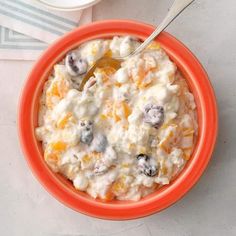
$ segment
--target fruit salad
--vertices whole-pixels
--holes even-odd
[[[76,190],[85,192],[94,198],[110,201],[114,199],[136,201],[162,187],[169,184],[181,171],[191,156],[196,141],[198,128],[196,114],[196,107],[193,94],[191,93],[185,80],[175,65],[157,42],[153,42],[141,54],[130,57],[122,62],[120,70],[115,69],[111,66],[98,67],[86,83],[82,92],[78,88],[84,76],[99,58],[106,57],[126,56],[141,44],[139,40],[129,36],[121,37],[117,36],[110,39],[102,39],[86,42],[68,53],[63,60],[54,65],[52,72],[45,84],[41,95],[38,122],[38,126],[35,131],[37,139],[42,142],[45,161],[53,171],[61,174],[72,182]]]

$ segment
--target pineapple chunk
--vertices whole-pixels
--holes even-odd
[[[72,121],[74,123],[76,122],[74,116],[73,118],[73,114],[70,112],[68,112],[68,113],[61,117],[58,121],[56,125],[58,128],[63,129],[65,128],[69,121]]]

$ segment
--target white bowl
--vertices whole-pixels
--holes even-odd
[[[68,11],[73,11],[82,9],[87,8],[101,1],[102,0],[37,0],[41,3],[47,7],[57,10]]]

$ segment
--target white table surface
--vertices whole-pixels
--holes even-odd
[[[208,168],[196,186],[179,202],[162,212],[142,219],[122,222],[115,222],[96,219],[88,217],[69,209],[57,201],[43,189],[33,176],[24,159],[19,146],[16,129],[16,110],[20,89],[33,62],[21,61],[0,61],[0,150],[1,156],[0,195],[0,234],[5,236],[24,235],[51,235],[70,236],[109,235],[120,236],[133,235],[137,236],[178,235],[184,236],[195,235],[236,235],[236,131],[235,119],[236,115],[236,6],[236,0],[197,0],[194,4],[175,21],[167,30],[185,43],[198,57],[208,72],[218,98],[220,125],[218,143]],[[170,4],[171,0],[104,0],[94,8],[94,20],[108,18],[131,18],[151,23],[156,25],[162,18]]]

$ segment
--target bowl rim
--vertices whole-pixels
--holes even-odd
[[[171,184],[164,187],[158,192],[136,202],[130,202],[106,203],[86,197],[82,194],[76,194],[65,187],[51,172],[46,166],[45,162],[40,160],[40,155],[34,133],[33,115],[35,107],[36,95],[40,80],[38,78],[42,79],[47,71],[51,70],[52,65],[56,63],[63,55],[77,45],[94,38],[102,38],[117,35],[133,35],[143,39],[153,31],[154,27],[148,24],[136,21],[128,20],[117,20],[112,20],[98,21],[78,28],[62,37],[50,46],[41,56],[34,65],[26,80],[21,93],[19,101],[17,123],[19,140],[26,160],[31,170],[38,180],[50,194],[65,205],[78,212],[91,216],[104,219],[117,220],[124,220],[140,218],[160,211],[168,207],[173,204],[185,195],[196,183],[205,169],[211,157],[216,141],[218,130],[218,117],[216,100],[212,86],[204,69],[196,57],[192,54],[188,48],[170,34],[164,32],[158,37],[158,41],[170,57],[177,65],[180,70],[185,76],[188,82],[191,81],[195,98],[197,97],[199,103],[198,108],[198,114],[202,127],[198,139],[198,143],[191,158],[184,169],[180,174]],[[61,49],[64,48],[60,56]]]

